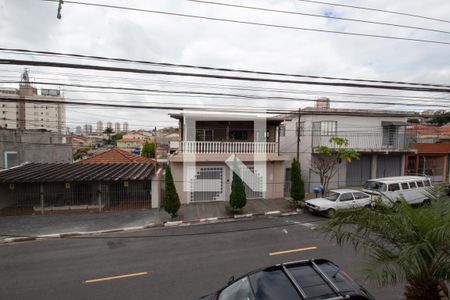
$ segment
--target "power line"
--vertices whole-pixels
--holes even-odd
[[[360,19],[340,17],[328,15],[324,15],[308,13],[296,12],[286,10],[282,10],[272,9],[260,7],[240,5],[235,4],[215,2],[211,1],[197,0],[184,0],[186,1],[198,3],[215,5],[219,6],[239,8],[261,11],[292,15],[298,15],[337,20],[346,21],[357,22],[369,24],[388,26],[395,27],[410,29],[421,30],[425,31],[441,33],[450,34],[450,31],[441,30],[429,28],[412,26],[399,24],[389,23],[383,22],[371,21]]]
[[[207,20],[225,22],[239,24],[252,25],[265,27],[276,28],[305,31],[325,33],[330,33],[344,35],[364,37],[397,40],[418,42],[425,43],[429,43],[446,45],[450,45],[450,42],[439,41],[435,40],[419,39],[402,37],[383,35],[370,34],[364,33],[329,30],[313,28],[300,27],[265,23],[245,21],[230,19],[213,17],[209,17],[197,15],[179,13],[155,10],[151,10],[145,9],[103,4],[64,0],[64,3],[70,4],[91,6],[124,10],[166,15]],[[55,2],[59,0],[40,0],[47,2]]]
[[[352,5],[326,2],[313,0],[296,0],[298,1],[311,3],[318,4],[323,4],[333,6],[350,8],[363,10],[372,11],[382,12],[392,14],[402,15],[412,17],[430,20],[441,22],[450,23],[450,21],[442,19],[420,15],[415,14],[396,11],[379,9]]]
[[[104,71],[119,72],[143,74],[154,74],[170,76],[196,77],[203,78],[223,79],[241,81],[264,82],[298,84],[329,86],[336,86],[360,88],[389,89],[394,90],[413,91],[450,93],[450,86],[444,86],[447,88],[429,87],[403,86],[396,85],[396,86],[387,85],[367,84],[340,82],[307,81],[301,80],[291,80],[264,78],[251,77],[233,76],[212,74],[200,73],[180,72],[142,69],[119,67],[111,67],[96,65],[79,64],[55,62],[49,62],[28,60],[6,59],[0,59],[0,64],[11,65],[18,65],[33,66],[65,68]]]
[[[411,85],[437,87],[450,87],[450,86],[441,84],[422,83],[399,81],[375,80],[339,77],[323,76],[310,75],[275,72],[247,70],[245,69],[221,68],[195,65],[179,64],[141,60],[132,60],[130,59],[98,56],[77,54],[48,51],[33,50],[12,48],[0,48],[0,51],[7,51],[19,54],[31,54],[49,56],[56,56],[105,61],[111,62],[126,63],[148,64],[148,65],[164,67],[174,67],[198,69],[203,70],[227,72],[243,73],[263,75],[283,76],[304,78],[349,81],[362,82],[377,83],[392,84]]]

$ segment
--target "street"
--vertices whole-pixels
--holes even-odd
[[[323,234],[310,228],[327,221],[323,218],[304,214],[290,217],[263,217],[235,222],[171,228],[155,228],[136,232],[64,239],[46,240],[0,245],[0,299],[193,299],[212,292],[224,286],[232,275],[236,277],[255,269],[277,263],[310,258],[326,258],[333,261],[371,291],[377,299],[399,299],[402,293],[402,288],[376,288],[362,281],[360,258],[349,248],[341,249],[325,238]]]

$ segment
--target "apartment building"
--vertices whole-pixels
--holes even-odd
[[[172,118],[179,120],[181,139],[178,144],[178,149],[168,158],[175,184],[181,203],[192,203],[206,201],[228,201],[231,190],[233,169],[240,175],[244,182],[246,193],[248,199],[274,199],[283,197],[284,177],[284,162],[290,158],[279,154],[278,127],[285,119],[281,117],[271,117],[250,115],[234,113],[189,113],[185,112],[181,114],[171,114]]]
[[[18,89],[12,88],[0,88],[0,127],[11,129],[43,129],[54,132],[64,133],[66,126],[66,116],[64,100],[60,90],[54,89],[41,89],[39,90],[32,85],[29,79],[28,70],[25,70],[22,76],[21,82]],[[13,101],[16,100],[25,100],[36,100],[36,103],[31,102]],[[51,101],[51,103],[40,103],[37,101],[47,101]]]
[[[348,139],[348,148],[354,149],[360,153],[360,160],[354,160],[350,163],[342,162],[336,175],[330,184],[329,188],[334,188],[348,186],[361,186],[368,178],[404,175],[405,155],[414,152],[410,145],[410,141],[405,133],[409,117],[418,117],[417,113],[412,112],[384,110],[331,108],[329,98],[322,98],[316,101],[316,106],[305,108],[291,115],[291,121],[283,122],[280,132],[280,153],[290,158],[285,164],[285,177],[286,181],[285,194],[289,194],[291,170],[291,160],[297,156],[297,134],[300,133],[299,155],[305,187],[311,192],[314,187],[320,185],[319,176],[312,171],[311,167],[313,160],[317,158],[317,154],[314,149],[319,146],[336,147],[328,141],[334,136]]]

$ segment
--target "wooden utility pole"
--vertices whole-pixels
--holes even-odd
[[[300,130],[301,122],[301,108],[299,108],[298,113],[298,114],[297,131],[297,146],[296,157],[297,161],[299,161],[300,143],[300,138],[301,128]]]

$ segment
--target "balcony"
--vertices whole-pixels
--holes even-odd
[[[274,142],[242,142],[220,141],[179,141],[179,152],[192,153],[218,154],[223,153],[250,153],[248,154],[257,153],[278,153],[278,143]]]
[[[410,139],[403,134],[384,134],[380,132],[366,133],[368,132],[354,133],[356,132],[348,133],[343,132],[336,134],[336,137],[348,139],[348,146],[346,147],[359,151],[365,151],[369,152],[378,151],[398,151],[396,152],[406,151],[409,149]],[[336,148],[335,144],[330,142],[330,138],[334,136],[317,135],[313,135],[312,142],[313,149],[319,146],[326,146],[330,148]]]

